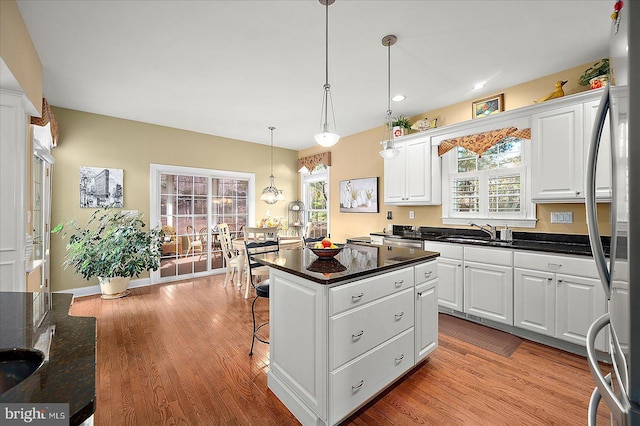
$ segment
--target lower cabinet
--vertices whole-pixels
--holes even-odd
[[[319,284],[279,270],[271,269],[270,304],[270,370],[268,374],[269,387],[302,424],[337,424],[413,367],[437,347],[437,293],[438,273],[437,260],[412,266],[332,287]]]
[[[586,342],[586,334],[590,325],[606,312],[606,298],[592,260],[587,258],[515,252],[514,284],[514,316],[515,326],[583,346]],[[596,340],[596,349],[606,351],[606,333],[601,333]]]
[[[438,305],[460,312],[464,311],[463,290],[463,246],[458,244],[425,241],[424,246],[425,250],[439,252],[441,256],[437,258],[438,268]]]

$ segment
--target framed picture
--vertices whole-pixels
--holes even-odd
[[[504,111],[504,94],[497,95],[482,99],[472,102],[472,119],[488,116],[499,112]]]
[[[96,168],[94,167],[80,167],[80,208],[97,208],[112,205],[119,208],[123,207],[123,169]]]
[[[340,212],[357,213],[378,213],[378,177],[365,178],[340,181]]]

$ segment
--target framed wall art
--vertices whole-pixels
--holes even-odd
[[[378,204],[378,177],[354,179],[340,181],[340,212],[357,213],[378,213],[379,209]]]
[[[123,207],[123,169],[98,168],[94,167],[80,167],[80,208],[95,208],[104,207],[110,205],[121,208]]]
[[[504,111],[504,94],[500,94],[493,96],[489,97],[472,102],[472,118],[476,118],[485,117],[499,112]]]

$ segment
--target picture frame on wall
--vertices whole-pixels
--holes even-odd
[[[123,208],[123,169],[115,169],[100,167],[90,167],[80,166],[80,208],[98,208],[108,206],[119,208]]]
[[[484,117],[498,113],[504,111],[504,94],[500,94],[485,98],[472,102],[472,119]]]
[[[370,178],[363,178],[346,180],[340,181],[340,212],[351,213],[379,213],[378,190],[378,177],[372,177]]]

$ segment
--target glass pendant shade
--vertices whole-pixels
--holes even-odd
[[[269,129],[271,132],[271,174],[269,178],[270,182],[269,186],[265,187],[262,192],[260,199],[268,204],[274,204],[280,200],[285,200],[286,198],[282,190],[278,190],[275,186],[274,182],[273,169],[273,131],[276,127],[270,126]]]
[[[383,150],[379,151],[379,155],[385,159],[389,160],[395,158],[399,155],[400,151],[393,146],[393,142],[394,141],[390,140],[382,143],[386,146]]]
[[[397,41],[397,37],[394,35],[387,35],[382,40],[382,44],[388,48],[388,105],[385,118],[386,118],[386,126],[385,137],[386,141],[382,142],[384,149],[379,151],[379,155],[386,160],[390,160],[395,158],[399,155],[400,151],[395,148],[391,131],[392,127],[392,122],[391,118],[392,112],[390,106],[391,97],[390,84],[390,66],[391,62],[390,57],[390,48]]]

